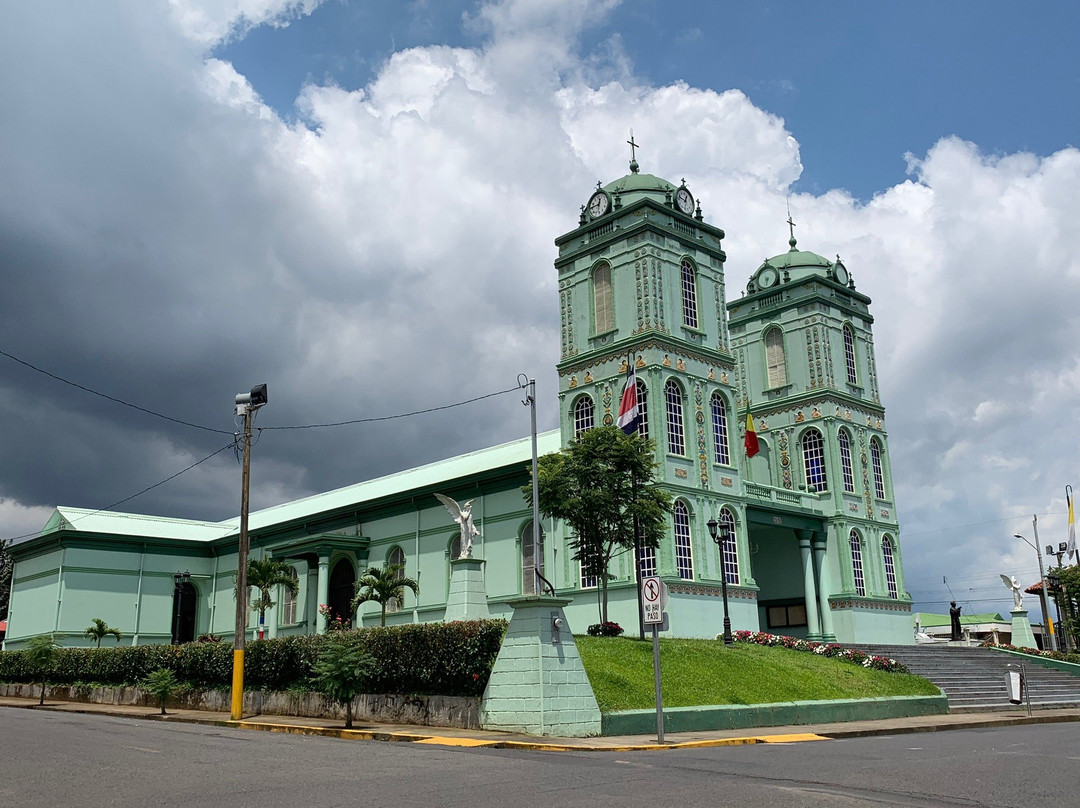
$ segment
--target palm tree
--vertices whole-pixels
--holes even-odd
[[[264,630],[265,616],[266,610],[274,606],[271,594],[275,587],[280,585],[295,595],[299,589],[297,581],[293,576],[293,566],[283,561],[270,558],[249,561],[247,573],[247,582],[249,586],[258,590],[259,594],[252,601],[252,609],[259,613],[259,628],[260,638]]]
[[[384,568],[369,567],[367,571],[357,582],[357,593],[352,602],[353,612],[364,602],[373,601],[381,605],[381,625],[385,626],[387,606],[390,601],[395,599],[399,602],[403,599],[405,587],[413,591],[414,596],[418,595],[419,585],[417,581],[403,575],[404,565],[389,565]]]
[[[92,618],[92,625],[87,628],[84,633],[84,637],[92,639],[96,641],[96,647],[100,648],[101,641],[107,636],[111,635],[115,637],[118,644],[123,635],[119,629],[108,626],[105,621],[99,618]]]

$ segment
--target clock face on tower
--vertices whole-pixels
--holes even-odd
[[[758,285],[762,288],[768,288],[774,285],[778,279],[778,274],[775,268],[769,266],[760,271],[758,278]]]
[[[843,285],[847,284],[849,280],[849,276],[844,265],[838,262],[835,266],[835,277],[838,282]]]
[[[692,214],[694,207],[694,201],[693,197],[687,188],[681,186],[676,193],[676,203],[680,211],[688,215]]]
[[[610,206],[610,202],[607,194],[603,191],[598,190],[590,199],[587,207],[590,217],[594,219],[598,218],[608,212]]]

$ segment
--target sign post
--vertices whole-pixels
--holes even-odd
[[[658,636],[666,616],[663,611],[667,601],[667,587],[658,576],[648,576],[641,579],[641,593],[643,621],[645,625],[650,626],[652,635],[654,670],[655,698],[657,718],[657,729],[658,743],[664,743],[664,730],[660,660]]]

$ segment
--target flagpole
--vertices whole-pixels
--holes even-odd
[[[634,507],[633,525],[634,537],[634,558],[635,578],[637,594],[637,606],[639,626],[639,640],[644,641],[645,637],[643,603],[643,598],[641,588],[641,556],[640,527],[636,510],[637,492],[637,480],[635,472],[632,476],[632,499]],[[628,351],[628,374],[635,361],[632,351]]]

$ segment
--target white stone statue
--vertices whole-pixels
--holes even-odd
[[[1011,590],[1014,602],[1014,610],[1018,610],[1022,608],[1023,604],[1023,597],[1020,585],[1014,576],[1008,576],[1004,574],[1000,574],[1001,581]]]
[[[461,531],[461,551],[460,558],[472,558],[473,537],[477,536],[479,532],[475,526],[471,515],[473,500],[468,501],[460,506],[455,500],[438,493],[433,494],[445,507],[455,521],[459,524]]]

